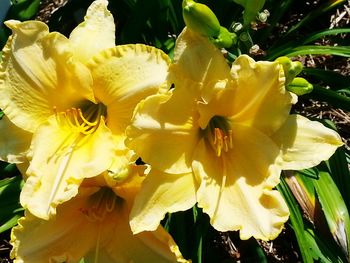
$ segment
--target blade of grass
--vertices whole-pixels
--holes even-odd
[[[287,37],[296,31],[301,27],[310,22],[318,17],[322,15],[326,12],[345,2],[347,0],[329,0],[329,1],[313,11],[309,13],[299,22],[288,31],[285,36]]]
[[[314,261],[309,249],[309,245],[304,236],[304,224],[300,210],[297,203],[294,198],[292,193],[289,189],[287,184],[283,178],[281,178],[281,181],[277,188],[284,198],[289,208],[290,214],[290,221],[294,231],[299,247],[302,258],[304,263],[313,263]]]
[[[304,45],[311,43],[320,38],[324,36],[331,35],[335,35],[343,33],[350,33],[350,28],[338,28],[336,29],[330,29],[321,31],[313,34],[309,36],[305,39],[302,42],[303,46]]]
[[[314,87],[313,92],[304,96],[307,96],[313,99],[326,102],[335,107],[338,108],[348,111],[350,111],[350,98],[347,97],[339,94],[336,92],[332,90],[324,88],[318,85],[314,85]]]
[[[319,80],[330,86],[330,88],[335,90],[339,90],[343,88],[347,88],[350,87],[350,76],[345,76],[339,73],[334,71],[321,69],[317,68],[304,68],[303,71],[306,75],[314,77],[318,80]]]
[[[348,211],[340,192],[333,180],[331,176],[328,172],[321,171],[320,175],[318,180],[314,180],[314,183],[316,191],[327,221],[330,231],[333,237],[340,247],[348,259],[350,258],[350,251],[349,247],[350,241],[350,220]]]
[[[269,60],[273,60],[277,58],[278,57],[283,56],[294,57],[304,55],[333,55],[345,57],[350,57],[350,47],[346,46],[325,46],[307,45],[303,45],[305,46],[300,46],[292,48],[290,47],[282,46],[284,47],[279,47],[278,50],[270,50],[268,54],[265,59]]]

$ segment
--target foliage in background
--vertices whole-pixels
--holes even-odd
[[[321,58],[334,63],[341,61],[349,64],[350,50],[350,40],[346,35],[350,32],[350,28],[329,28],[329,16],[348,2],[344,0],[324,0],[315,5],[308,6],[296,0],[267,1],[223,0],[204,0],[200,2],[208,6],[216,15],[221,25],[237,36],[237,42],[226,49],[227,61],[231,62],[239,55],[243,53],[249,54],[259,60],[273,60],[284,55],[301,61],[306,65],[300,75],[312,83],[314,88],[311,93],[300,98],[300,103],[312,100],[327,103],[338,109],[350,112],[350,76],[342,74],[319,63],[314,67],[309,67],[308,60],[315,58]],[[344,146],[338,150],[330,160],[321,164],[316,168],[284,174],[278,189],[283,195],[289,206],[291,215],[285,230],[293,232],[292,236],[284,235],[280,238],[289,238],[288,244],[295,244],[296,256],[282,259],[285,263],[293,260],[331,262],[348,262],[350,257],[350,193],[349,150]],[[238,240],[234,233],[218,233],[210,226],[208,217],[195,207],[188,211],[168,215],[163,224],[178,243],[185,257],[190,258],[195,262],[229,262],[228,259],[245,261],[266,262],[276,258],[269,253],[270,249],[278,244],[272,242],[267,244],[253,240],[243,241]],[[117,44],[132,43],[144,43],[156,46],[172,56],[176,38],[184,26],[182,15],[182,0],[110,0],[109,8],[117,20]],[[67,35],[81,20],[92,0],[52,1],[60,6],[49,18],[45,12],[40,13],[39,0],[12,0],[12,4],[5,19],[17,19],[23,21],[37,17],[43,20],[47,19],[50,29]],[[16,167],[5,163],[0,163],[0,233],[7,233],[23,212],[18,200],[20,190],[23,183]],[[0,44],[2,48],[11,32],[2,25],[0,29]],[[329,126],[335,128],[332,123],[326,122]]]

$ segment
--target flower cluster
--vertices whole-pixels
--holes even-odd
[[[186,210],[197,204],[211,219],[212,226],[220,231],[240,230],[241,238],[273,239],[280,233],[289,215],[288,208],[276,187],[282,170],[295,170],[311,167],[329,158],[342,143],[338,134],[318,123],[290,113],[291,105],[297,102],[297,96],[286,90],[283,67],[277,62],[256,61],[245,55],[239,56],[230,68],[220,50],[205,37],[185,28],[178,38],[173,62],[160,49],[140,44],[115,46],[115,26],[112,15],[107,9],[108,0],[97,0],[89,7],[84,21],[75,28],[68,38],[56,32],[50,32],[45,24],[37,21],[7,21],[6,24],[13,32],[4,49],[0,73],[0,107],[5,114],[0,123],[0,160],[16,164],[22,173],[25,183],[19,200],[26,211],[12,232],[11,241],[13,246],[12,255],[16,262],[78,262],[83,258],[93,262],[186,262],[172,238],[159,224],[166,213]],[[141,159],[148,165],[135,165],[137,158]]]

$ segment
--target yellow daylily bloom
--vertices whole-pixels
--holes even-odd
[[[247,55],[239,56],[230,68],[219,50],[206,38],[185,28],[177,40],[173,63],[170,68],[168,82],[175,87],[165,94],[153,95],[142,101],[135,110],[132,123],[127,129],[128,138],[126,144],[138,154],[145,162],[150,164],[153,170],[146,179],[131,213],[131,227],[134,233],[155,229],[166,213],[188,209],[196,203],[210,216],[213,227],[220,231],[240,230],[240,238],[245,239],[252,237],[264,240],[274,239],[281,231],[289,216],[289,211],[281,195],[274,188],[279,182],[281,169],[302,169],[311,167],[329,158],[342,143],[339,135],[321,124],[297,115],[290,115],[290,110],[297,97],[285,89],[285,80],[282,67],[276,62],[255,61]],[[167,187],[169,182],[174,182],[171,186]]]
[[[166,263],[175,262],[190,262],[183,258],[176,244],[169,234],[160,226],[154,231],[133,235],[129,225],[129,216],[131,205],[144,177],[140,177],[137,172],[141,167],[131,167],[132,173],[129,178],[121,183],[108,184],[102,176],[92,179],[88,179],[80,186],[78,195],[58,207],[56,217],[48,220],[43,220],[32,215],[29,211],[25,211],[25,217],[20,218],[18,226],[13,228],[11,236],[11,243],[13,247],[11,255],[15,263],[40,263],[55,262],[78,263],[83,257],[86,262],[117,263],[126,263],[133,262],[137,263],[148,262]],[[113,180],[105,178],[111,183]]]
[[[163,52],[155,48],[141,44],[115,46],[115,27],[112,15],[107,9],[108,0],[95,0],[88,9],[85,21],[76,27],[68,38],[56,32],[50,32],[44,23],[37,21],[7,21],[6,24],[13,32],[3,51],[3,58],[0,71],[0,107],[6,115],[0,122],[1,133],[8,135],[0,139],[0,160],[20,164],[29,160],[29,166],[25,175],[27,179],[21,194],[21,204],[36,216],[46,219],[53,215],[58,204],[68,200],[78,193],[78,188],[83,179],[93,177],[107,170],[114,176],[126,176],[128,163],[134,161],[132,152],[124,145],[125,129],[129,123],[136,104],[146,96],[157,93],[162,87],[167,75],[169,59]]]

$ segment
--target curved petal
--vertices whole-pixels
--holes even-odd
[[[169,213],[186,210],[194,206],[196,202],[196,186],[192,173],[182,174],[168,174],[158,171],[152,170],[147,176],[143,183],[140,191],[136,197],[133,207],[130,214],[130,225],[133,232],[135,234],[145,231],[154,231],[159,225],[161,220],[165,217],[166,213]]]
[[[208,38],[202,36],[186,28],[185,28],[176,41],[176,45],[174,53],[174,63],[171,68],[169,78],[175,83],[175,87],[182,85],[178,80],[186,78],[205,86],[211,82],[230,78],[230,69],[223,55],[218,48],[211,43]]]
[[[112,163],[110,167],[108,169],[108,175],[118,182],[123,180],[127,177],[129,177],[130,171],[130,165],[134,164],[137,159],[137,157],[134,152],[125,146],[124,142],[126,138],[126,136],[125,135],[115,136],[114,134],[113,138],[115,143],[115,149],[114,154],[112,158]]]
[[[198,122],[199,126],[203,129],[207,127],[211,119],[215,116],[227,117],[229,119],[233,114],[232,108],[233,102],[235,97],[236,89],[229,86],[229,84],[220,82],[222,83],[217,83],[216,87],[212,87],[212,93],[207,101],[202,101],[198,102],[197,108],[200,116]]]
[[[55,213],[56,206],[61,203],[68,200],[77,194],[77,190],[81,182],[85,178],[94,177],[108,169],[110,167],[115,148],[112,136],[109,130],[104,124],[102,119],[99,125],[93,133],[87,135],[83,135],[78,131],[52,117],[48,122],[39,127],[33,138],[32,145],[31,144],[33,158],[27,172],[28,178],[23,188],[21,195],[21,203],[24,207],[29,209],[31,213],[43,219],[47,219]]]
[[[131,125],[126,129],[127,136],[126,145],[135,151],[138,156],[144,161],[156,169],[169,173],[179,174],[183,173],[187,173],[191,171],[191,166],[192,154],[199,137],[199,128],[194,126],[196,117],[193,109],[195,102],[185,89],[175,89],[173,93],[162,94],[151,96],[138,104]]]
[[[272,138],[281,149],[282,162],[280,164],[283,170],[300,170],[316,166],[322,161],[329,159],[333,155],[337,148],[343,145],[339,134],[316,121],[311,121],[300,115],[290,115],[289,117],[283,125],[272,137]]]
[[[59,262],[65,262],[69,263],[78,262],[91,248],[95,246],[98,235],[97,227],[91,222],[89,222],[82,212],[84,207],[88,207],[87,200],[87,193],[67,202],[60,206],[56,218],[47,221],[37,218],[26,211],[25,217],[20,219],[17,226],[13,228],[11,235],[11,242],[13,249],[11,252],[11,258],[14,258],[16,263],[36,263]]]
[[[155,231],[142,233],[135,235],[131,232],[129,224],[129,211],[125,205],[118,213],[112,213],[108,219],[108,223],[113,222],[113,228],[102,235],[109,238],[105,240],[106,245],[99,253],[99,262],[110,263],[118,262],[122,263],[137,262],[155,262],[159,263],[182,262],[189,262],[184,260],[177,246],[171,237],[164,229],[160,227]],[[94,254],[87,256],[87,261],[90,262],[89,259],[95,258]]]
[[[71,42],[74,49],[74,56],[82,62],[84,63],[88,61],[91,57],[95,55],[99,52],[105,49],[110,48],[115,46],[115,27],[114,20],[112,14],[107,10],[108,0],[95,0],[90,6],[84,19],[84,22],[80,23],[71,33],[69,38]]]
[[[108,107],[114,103],[118,104],[122,101],[129,106],[125,111],[130,120],[134,108],[139,101],[150,95],[155,94],[159,91],[160,87],[166,79],[168,67],[170,60],[165,53],[160,50],[153,47],[140,44],[133,45],[122,45],[103,51],[96,56],[89,62],[88,66],[91,70],[94,82],[94,92],[98,100]],[[119,116],[113,116],[115,119]],[[114,120],[108,120],[112,122]]]
[[[193,170],[196,177],[200,184],[197,194],[198,206],[203,208],[203,211],[209,215],[211,219],[211,223],[218,231],[224,231],[241,230],[241,238],[247,239],[252,236],[256,238],[267,240],[276,237],[281,230],[284,222],[288,219],[288,210],[283,202],[280,204],[275,200],[281,200],[281,198],[272,193],[271,189],[278,184],[281,169],[275,164],[278,157],[279,149],[267,136],[260,132],[244,126],[233,125],[233,148],[224,153],[218,158],[210,143],[202,140],[197,147],[193,163]]]
[[[292,104],[296,102],[296,98],[292,96],[290,92],[286,91],[284,84],[285,79],[280,65],[276,62],[270,62],[262,61],[256,62],[245,54],[236,59],[232,66],[231,73],[235,83],[236,92],[234,98],[228,107],[231,106],[232,114],[234,121],[241,124],[252,126],[269,135],[278,129],[285,121],[289,114]]]
[[[211,218],[211,223],[216,230],[221,231],[225,231],[240,230],[240,237],[243,241],[252,237],[263,240],[271,240],[276,238],[282,230],[285,222],[289,219],[289,210],[282,197],[278,191],[269,189],[264,190],[259,186],[252,186],[246,183],[244,178],[240,178],[233,184],[231,184],[221,189],[214,185],[206,185],[205,190],[205,195],[200,193],[198,202],[198,206],[203,208],[208,214],[212,213]],[[220,202],[216,208],[215,212],[209,210],[206,211],[210,203],[216,202],[216,197],[220,194],[221,198]]]
[[[72,60],[73,53],[68,39],[58,33],[49,33],[47,26],[43,23],[37,21],[19,22],[14,20],[5,22],[12,30],[13,34],[4,49],[4,58],[0,72],[0,107],[12,122],[23,129],[32,132],[53,113],[54,109],[63,110],[86,98],[93,100],[93,96],[91,87],[92,83],[92,79],[89,71],[85,66]]]
[[[19,164],[25,162],[27,152],[29,149],[32,137],[32,133],[26,131],[16,126],[8,119],[5,114],[0,121],[0,160],[6,162]]]

